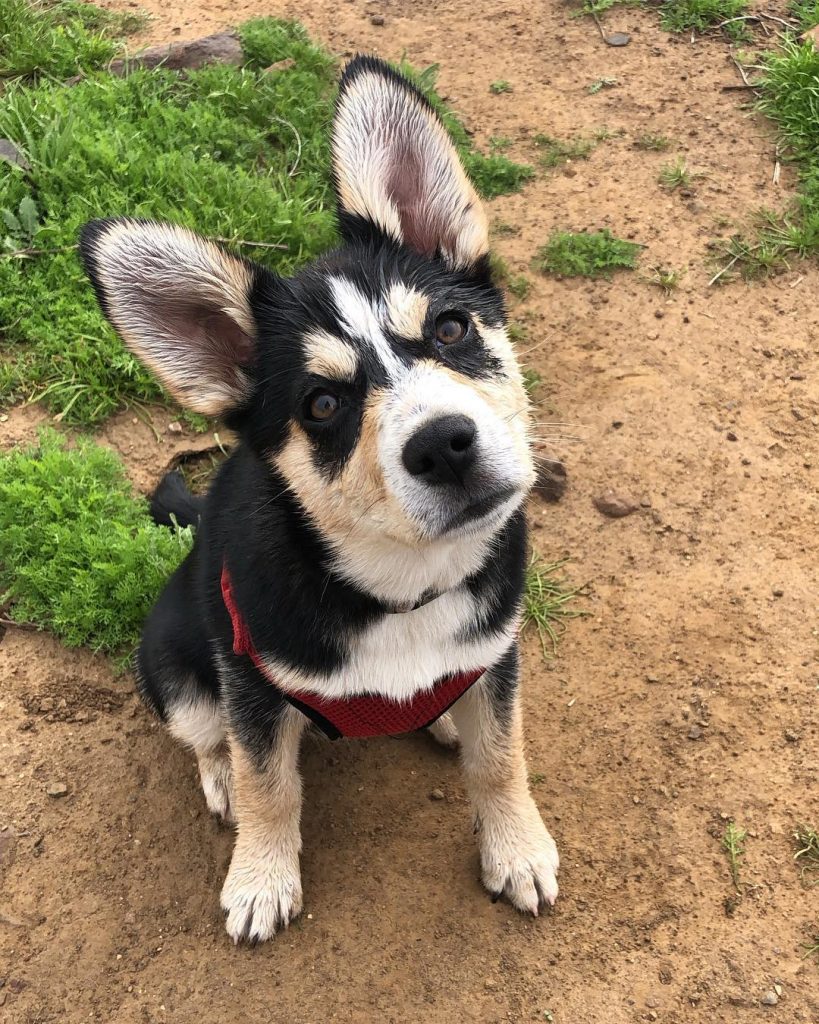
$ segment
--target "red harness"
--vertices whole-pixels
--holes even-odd
[[[401,701],[377,695],[340,698],[326,698],[312,692],[301,690],[289,692],[276,680],[271,677],[253,643],[249,629],[235,602],[228,570],[224,565],[221,577],[221,589],[224,603],[232,621],[234,639],[233,654],[249,656],[259,672],[279,689],[290,703],[313,721],[332,739],[399,735],[429,726],[454,704],[484,673],[485,669],[478,669],[439,679],[431,689],[420,692],[408,700]]]

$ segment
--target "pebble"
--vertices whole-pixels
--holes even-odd
[[[780,587],[776,587],[772,591],[773,596],[777,598],[781,598],[784,594],[784,589]]]
[[[800,735],[792,730],[787,729],[789,730],[785,730],[784,735],[785,740],[790,743],[797,743],[800,739]]]
[[[52,781],[46,785],[46,792],[50,797],[59,798],[66,796],[68,793],[68,787],[66,783],[59,781]]]
[[[610,518],[621,518],[630,515],[640,507],[628,496],[616,493],[612,490],[608,490],[593,499],[594,506],[601,514]]]
[[[692,725],[689,730],[687,735],[690,740],[698,740],[702,738],[703,734],[701,728],[696,725]]]
[[[385,20],[384,16],[380,15],[372,15],[370,19],[371,24],[379,27],[385,25]]]
[[[777,1005],[779,1001],[779,997],[774,990],[768,990],[763,996],[761,1000],[762,1005],[771,1006]]]
[[[183,427],[179,421],[173,421],[169,423],[167,428],[169,433],[176,434],[183,434]]]
[[[434,788],[429,795],[430,799],[436,801],[441,801],[445,799],[445,795],[442,789],[438,788]]]
[[[727,431],[726,437],[728,441],[734,442],[738,441],[738,435],[733,431]]]

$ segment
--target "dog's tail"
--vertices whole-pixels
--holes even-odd
[[[193,495],[188,488],[183,476],[179,470],[173,470],[163,477],[152,496],[150,502],[150,514],[156,524],[171,527],[176,523],[179,527],[197,526],[204,504],[204,499]]]

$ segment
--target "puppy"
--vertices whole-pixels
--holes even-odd
[[[140,692],[175,737],[195,751],[209,810],[236,825],[236,846],[220,899],[233,940],[267,940],[302,911],[299,744],[311,720],[331,737],[397,734],[428,726],[441,741],[460,745],[486,889],[534,915],[557,898],[557,850],[529,793],[522,744],[517,635],[528,544],[523,501],[534,480],[527,396],[507,333],[503,298],[490,277],[486,215],[445,130],[424,96],[380,60],[358,56],[343,73],[332,132],[341,246],[286,280],[180,227],[127,219],[97,220],[84,228],[80,252],[104,312],[124,341],[183,405],[224,419],[238,434],[238,446],[219,472],[200,511],[173,479],[165,483],[153,506],[199,524],[194,549],[169,582],[146,623],[137,661]]]

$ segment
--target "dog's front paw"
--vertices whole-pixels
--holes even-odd
[[[292,864],[276,858],[266,859],[239,854],[236,850],[221,895],[221,904],[226,917],[226,928],[234,943],[246,941],[252,944],[270,939],[279,931],[285,928],[302,911],[302,890],[298,859]]]
[[[537,811],[533,808],[534,813],[521,819],[499,818],[491,822],[484,820],[480,826],[480,849],[483,884],[496,900],[505,895],[518,910],[538,916],[539,912],[554,904],[558,894],[557,874],[559,866],[559,858],[555,843],[543,824]]]

